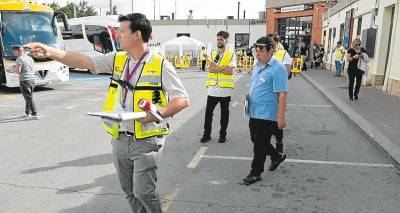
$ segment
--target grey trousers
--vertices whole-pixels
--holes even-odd
[[[36,106],[33,100],[33,92],[35,87],[35,83],[34,80],[29,80],[27,81],[20,81],[20,90],[25,100],[26,106],[25,110],[25,114],[29,115],[30,114],[35,115],[33,116],[37,115],[37,111]]]
[[[136,141],[134,137],[130,137],[120,133],[119,141],[112,140],[114,164],[120,181],[121,186],[126,195],[133,212],[136,213],[161,213],[161,202],[156,189],[156,184],[157,178],[156,174],[158,157],[160,159],[162,148],[161,150],[157,144],[163,144],[164,140],[164,136],[160,138],[156,137]]]

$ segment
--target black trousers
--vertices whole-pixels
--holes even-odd
[[[360,92],[361,82],[362,84],[363,71],[358,69],[356,70],[348,70],[349,83],[348,90],[349,94],[349,98],[353,98],[353,96],[358,96],[359,90]],[[354,82],[356,82],[355,88],[354,86]]]
[[[258,176],[262,174],[264,170],[264,165],[268,154],[271,158],[271,160],[275,160],[279,159],[279,154],[275,148],[270,144],[271,137],[274,133],[278,132],[278,126],[276,121],[264,120],[260,119],[250,118],[249,122],[249,126],[251,139],[254,145],[253,150],[253,160],[251,164],[251,170],[250,174],[253,175]]]
[[[227,128],[229,121],[229,104],[231,100],[231,97],[220,97],[208,96],[207,99],[204,128],[204,132],[203,136],[209,137],[211,134],[212,124],[213,112],[217,104],[220,103],[221,111],[220,126],[221,124],[220,133],[220,137],[226,137],[227,132]]]
[[[35,116],[37,115],[37,111],[36,106],[33,99],[33,92],[35,87],[35,83],[34,80],[29,80],[27,81],[20,81],[20,90],[25,100],[26,105],[25,112],[27,115],[31,114]]]
[[[205,71],[206,61],[207,60],[202,60],[201,63],[201,70],[204,71]]]

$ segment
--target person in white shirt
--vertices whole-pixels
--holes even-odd
[[[209,71],[207,83],[208,91],[207,103],[205,115],[204,132],[200,142],[204,143],[211,140],[211,135],[213,111],[219,102],[221,106],[220,132],[219,143],[223,143],[226,141],[227,129],[229,121],[229,104],[231,100],[231,93],[234,87],[233,75],[233,71],[236,66],[236,59],[234,51],[227,48],[228,45],[229,33],[225,31],[220,31],[217,35],[217,44],[218,50],[211,53],[211,62],[208,71]]]

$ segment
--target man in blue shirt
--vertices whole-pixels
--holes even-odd
[[[270,172],[274,170],[286,159],[286,155],[277,151],[270,143],[271,136],[279,129],[282,129],[286,126],[285,115],[288,85],[288,74],[284,65],[272,57],[274,51],[272,39],[267,37],[260,37],[254,45],[256,53],[257,62],[252,73],[251,82],[248,98],[248,113],[250,116],[249,124],[251,139],[254,145],[253,150],[254,154],[250,174],[242,180],[244,184],[249,185],[261,180],[261,175],[264,170],[264,164],[268,154],[271,158],[271,163],[269,167]]]

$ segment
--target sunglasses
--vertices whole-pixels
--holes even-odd
[[[267,49],[271,49],[265,44],[259,44],[255,43],[254,45],[253,43],[253,47],[256,52],[265,52],[269,50]]]

